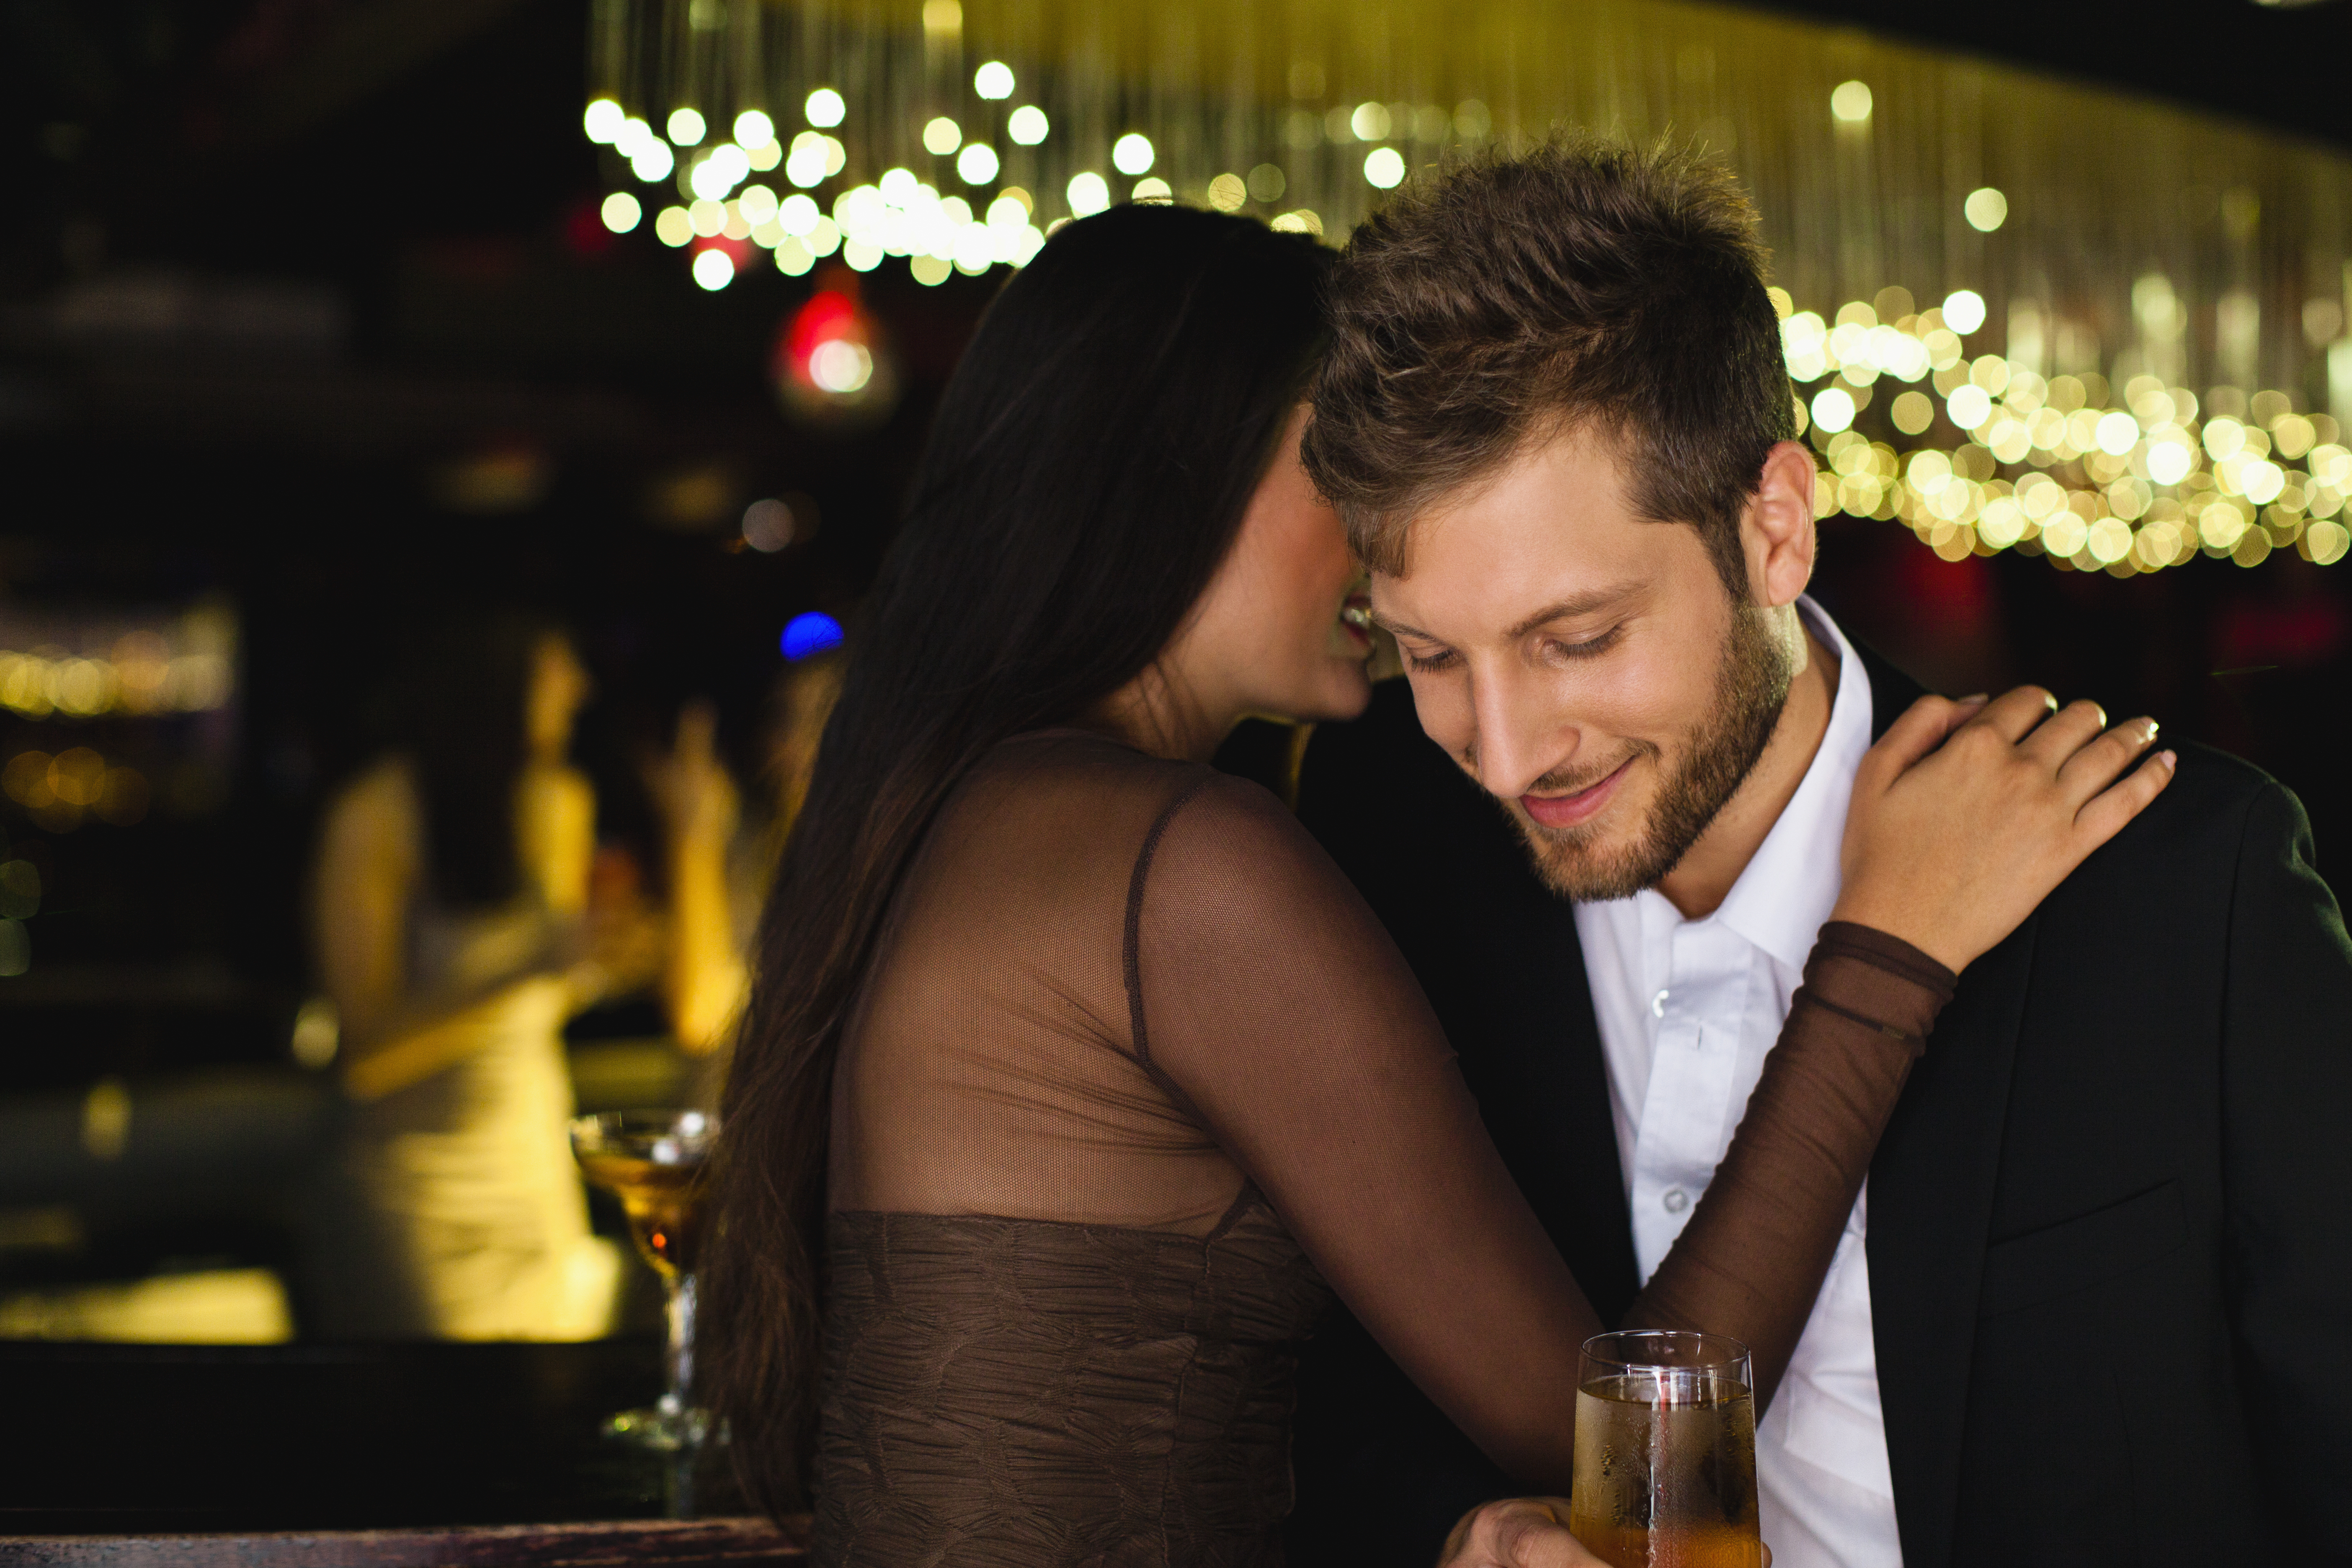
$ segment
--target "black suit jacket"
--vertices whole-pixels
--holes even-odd
[[[1867,1247],[1879,1377],[1906,1567],[2352,1562],[2352,952],[2336,901],[2315,872],[2305,815],[2293,795],[2247,763],[2186,746],[2173,784],[2137,822],[2082,866],[2013,936],[1968,967],[1872,1164]],[[1570,906],[1541,887],[1504,814],[1420,730],[1405,682],[1384,684],[1363,720],[1318,731],[1301,773],[1300,816],[1370,900],[1427,989],[1503,1157],[1605,1321],[1621,1315],[1638,1286],[1601,1053]],[[1427,1567],[1459,1511],[1514,1488],[1345,1317],[1309,1345],[1301,1374],[1292,1563]],[[1916,684],[1865,654],[1879,731],[1919,694]]]

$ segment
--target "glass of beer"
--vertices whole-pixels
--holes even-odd
[[[672,1452],[698,1447],[708,1433],[709,1414],[694,1401],[695,1271],[702,1216],[704,1169],[719,1127],[719,1119],[698,1111],[647,1110],[607,1113],[577,1118],[571,1126],[572,1149],[587,1181],[620,1198],[637,1252],[663,1280],[667,1298],[666,1389],[656,1406],[616,1414],[606,1423],[609,1435],[645,1447]]]
[[[1615,1568],[1759,1568],[1763,1561],[1758,1521],[1753,1385],[1748,1348],[1735,1340],[1689,1331],[1638,1331],[1603,1334],[1588,1341],[1582,1349],[1570,1529],[1585,1546]]]

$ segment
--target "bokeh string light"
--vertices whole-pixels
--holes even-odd
[[[2202,555],[2253,567],[2282,548],[2323,566],[2342,560],[2352,543],[2343,515],[2352,487],[2352,458],[2336,418],[2326,413],[2299,413],[2288,394],[2218,385],[2200,395],[2143,372],[2116,389],[2097,371],[2046,378],[2031,366],[1990,353],[1969,357],[1965,339],[1985,325],[1981,299],[1964,290],[1921,312],[1906,289],[1887,288],[1872,301],[1847,301],[1829,320],[1773,289],[1800,422],[1824,460],[1816,479],[1815,516],[1845,514],[1900,521],[1948,561],[2011,550],[2047,556],[2057,566],[2125,577],[2184,564]],[[1889,384],[1921,384],[1888,396],[1888,421],[1904,437],[1926,436],[1940,418],[1953,443],[1874,441],[1853,427],[1858,413]]]
[[[233,667],[226,652],[208,647],[178,647],[156,632],[140,631],[123,635],[110,648],[78,654],[50,643],[22,651],[0,648],[0,706],[24,719],[86,719],[116,712],[136,716],[210,711],[226,706],[233,694]]]
[[[1904,521],[1945,553],[2014,548],[2123,575],[2212,553],[2252,564],[2279,548],[2324,563],[2344,554],[2339,438],[2352,419],[2351,162],[2326,151],[2152,102],[1796,21],[1653,0],[1505,1],[1471,8],[1417,0],[602,0],[593,14],[587,136],[610,149],[605,222],[687,251],[704,288],[725,288],[761,252],[795,277],[834,256],[860,272],[901,260],[923,284],[1025,263],[1057,223],[1126,200],[1185,201],[1337,241],[1417,172],[1573,126],[1638,143],[1664,136],[1698,143],[1729,162],[1757,200],[1780,284],[1792,300],[1846,304],[1785,312],[1790,370],[1835,509]]]

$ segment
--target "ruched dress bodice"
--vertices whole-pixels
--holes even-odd
[[[1223,1233],[1202,1238],[1129,1227],[968,1216],[845,1212],[832,1216],[823,1432],[816,1473],[822,1561],[846,1565],[948,1563],[1008,1568],[1080,1563],[1109,1568],[1223,1568],[1280,1563],[1278,1529],[1291,1504],[1289,1443],[1296,1351],[1331,1296],[1288,1232],[1263,1205],[1251,1203]]]

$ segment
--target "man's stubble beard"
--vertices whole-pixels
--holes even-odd
[[[1691,747],[1664,780],[1633,845],[1613,854],[1597,850],[1593,827],[1549,828],[1506,806],[1526,839],[1538,877],[1555,892],[1580,902],[1622,899],[1660,883],[1710,826],[1761,758],[1785,704],[1793,678],[1793,659],[1757,612],[1736,605],[1723,647],[1714,700],[1706,717],[1695,731]],[[1569,791],[1600,782],[1564,772],[1538,781],[1534,788]],[[1655,757],[1657,747],[1646,744],[1641,751]]]

